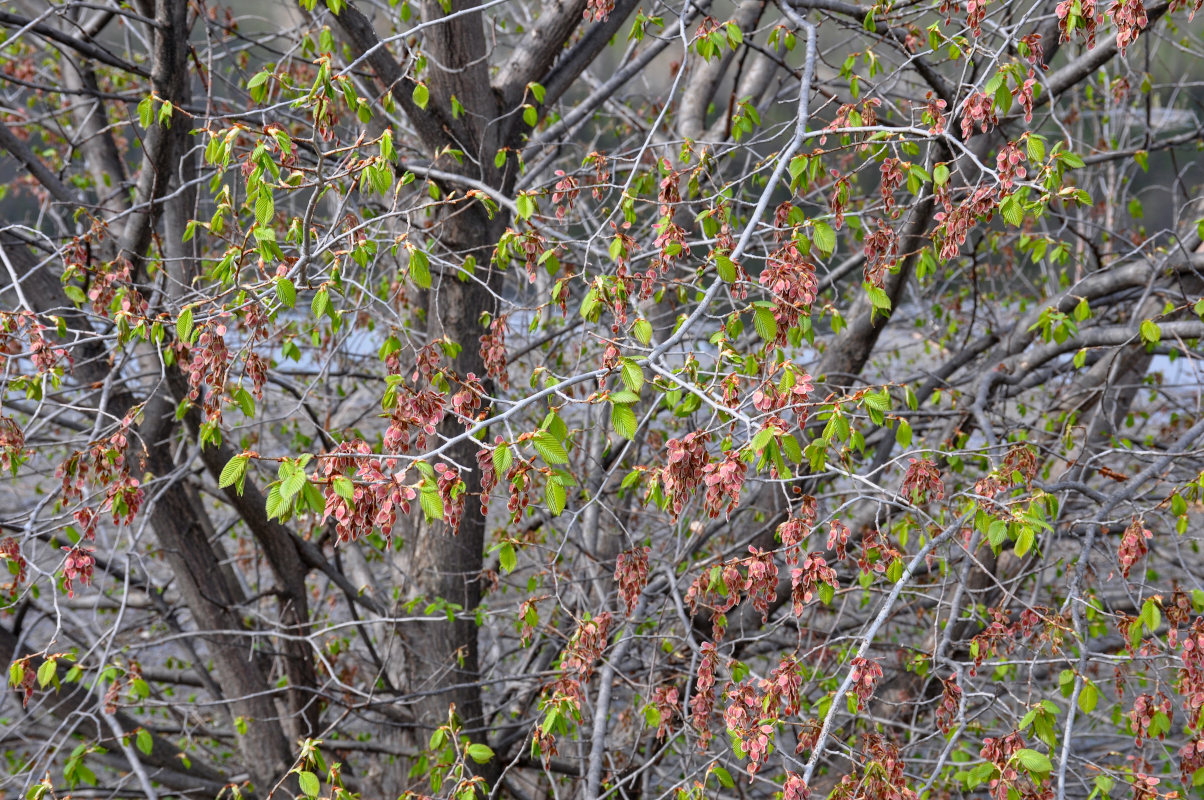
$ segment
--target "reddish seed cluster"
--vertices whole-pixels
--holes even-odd
[[[738,561],[733,560],[726,563],[720,568],[716,567],[704,572],[696,578],[687,591],[685,599],[690,608],[691,614],[697,614],[699,607],[710,609],[714,641],[722,641],[726,628],[726,619],[724,615],[737,604],[744,581],[740,574]],[[714,573],[719,569],[718,582]]]
[[[24,434],[19,425],[12,419],[6,416],[0,416],[0,468],[12,471],[15,476],[18,467],[25,461],[29,451],[25,447],[25,439]]]
[[[647,583],[649,571],[649,555],[651,548],[637,546],[621,553],[617,556],[614,578],[618,586],[618,593],[624,604],[626,614],[630,616],[638,601],[639,597]]]
[[[809,800],[810,795],[810,791],[800,774],[788,771],[786,774],[786,780],[783,789],[783,796],[782,800]]]
[[[788,330],[797,326],[801,316],[808,314],[818,291],[818,284],[815,274],[815,266],[802,253],[794,242],[790,242],[772,253],[767,260],[766,266],[757,280],[773,294],[774,315],[778,328],[774,345],[785,345]]]
[[[466,485],[459,475],[457,470],[445,463],[439,463],[434,466],[437,485],[443,506],[444,519],[450,531],[454,535],[458,534],[465,509],[467,496]]]
[[[709,462],[705,446],[710,436],[704,431],[694,431],[679,439],[674,438],[667,441],[668,460],[661,472],[660,478],[664,494],[669,501],[672,514],[675,519],[679,517],[692,492],[701,484],[704,478],[703,468]]]
[[[497,317],[492,321],[488,332],[480,337],[480,354],[488,375],[496,379],[501,388],[509,389],[505,340],[505,315]]]
[[[188,367],[189,385],[189,398],[195,402],[199,397],[202,387],[207,387],[203,408],[207,421],[220,421],[222,414],[222,399],[228,375],[230,355],[224,339],[226,328],[223,324],[209,324],[202,328],[191,351],[191,360]]]
[[[476,415],[482,404],[482,399],[485,395],[485,388],[474,372],[469,372],[461,383],[458,391],[452,396],[451,401],[452,412],[460,418],[466,429],[471,427],[476,421]]]
[[[935,712],[935,721],[941,733],[948,734],[954,729],[958,715],[962,691],[954,675],[948,679],[942,680],[942,695]]]
[[[492,451],[482,447],[476,454],[477,469],[480,477],[481,487],[480,503],[482,516],[488,516],[488,504],[490,495],[493,489],[497,485],[498,479],[493,463]],[[495,444],[503,443],[503,439],[499,434],[495,439]]]
[[[19,543],[15,538],[7,537],[0,541],[0,562],[4,562],[4,567],[0,572],[0,576],[6,576],[12,578],[7,583],[0,583],[0,590],[7,594],[12,594],[22,584],[27,580],[27,562],[21,552]],[[15,564],[15,571],[9,566]]]
[[[1144,521],[1134,517],[1130,525],[1125,529],[1118,547],[1117,555],[1123,576],[1128,579],[1132,567],[1145,556],[1148,551],[1147,540],[1152,539],[1152,532],[1144,527]]]
[[[1121,56],[1125,55],[1128,46],[1137,40],[1139,33],[1148,26],[1148,17],[1142,0],[1113,0],[1109,12],[1117,29],[1117,45]]]
[[[44,374],[52,372],[57,368],[70,368],[71,358],[65,348],[51,346],[47,341],[45,334],[46,329],[30,311],[21,312],[0,312],[0,369],[9,369],[9,356],[18,356],[25,352],[39,373]],[[28,342],[28,351],[22,346],[22,338]]]
[[[1140,748],[1146,738],[1150,736],[1150,730],[1157,715],[1162,714],[1169,720],[1173,713],[1170,701],[1160,690],[1157,695],[1143,694],[1136,697],[1132,708],[1129,714],[1130,725],[1135,737],[1135,745]],[[1165,731],[1159,731],[1156,737],[1161,740],[1165,738]]]
[[[699,735],[699,749],[705,751],[712,736],[709,722],[714,709],[715,697],[716,668],[718,664],[718,654],[714,644],[705,641],[700,647],[700,656],[694,693],[690,700],[690,709],[693,726]]]
[[[390,410],[390,421],[383,438],[385,451],[409,453],[412,445],[422,451],[426,446],[428,436],[433,436],[444,416],[447,399],[443,393],[430,390],[414,391],[399,385],[395,403]]]
[[[802,704],[804,682],[800,669],[801,665],[794,657],[787,655],[781,659],[778,666],[772,671],[769,679],[761,682],[761,689],[767,693],[763,703],[766,715],[771,717],[790,716],[798,713]]]
[[[904,771],[904,765],[896,746],[880,735],[871,733],[864,736],[861,760],[862,764],[859,775],[856,770],[846,774],[831,795],[832,800],[915,800],[917,795],[908,786]]]
[[[105,496],[101,508],[112,512],[113,524],[130,524],[140,509],[145,496],[137,479],[131,476],[126,454],[129,444],[128,433],[133,424],[133,418],[125,417],[116,431],[108,437],[93,444],[87,451],[75,452],[56,469],[56,476],[62,480],[61,489],[65,501],[82,499],[88,484],[105,489]]]
[[[976,124],[984,134],[993,126],[998,125],[998,119],[994,109],[993,97],[984,92],[978,92],[970,95],[966,100],[963,106],[961,120],[962,139],[970,139]]]
[[[413,488],[402,484],[400,476],[385,474],[393,470],[393,462],[373,457],[371,447],[361,440],[341,443],[330,457],[322,459],[317,474],[326,479],[324,519],[334,518],[338,542],[354,541],[377,527],[386,538],[390,537],[399,512],[408,513],[417,494]],[[353,481],[352,499],[348,500],[340,495],[334,485],[334,477],[342,477]]]
[[[614,9],[615,5],[614,0],[588,0],[583,16],[586,21],[594,21],[601,22],[606,21],[609,15]]]
[[[562,170],[555,170],[558,180],[554,187],[551,199],[556,208],[556,215],[559,220],[563,220],[568,212],[572,210],[580,191],[578,179],[568,175]]]
[[[906,178],[906,171],[911,165],[893,157],[888,157],[880,164],[880,191],[883,203],[884,211],[893,218],[898,216],[899,212],[896,208],[895,192],[903,185]]]
[[[853,658],[851,662],[853,681],[850,690],[857,700],[857,707],[859,711],[864,710],[866,704],[872,696],[877,682],[881,678],[883,673],[880,665],[863,657],[858,656]]]
[[[803,560],[801,566],[793,569],[791,574],[792,582],[792,603],[794,616],[801,616],[806,605],[812,601],[821,584],[825,584],[834,588],[838,587],[839,583],[836,571],[828,565],[825,558],[819,552],[811,552]]]
[[[737,506],[748,466],[739,456],[739,452],[735,450],[728,450],[723,461],[706,463],[702,469],[706,488],[704,505],[707,515],[711,518],[716,518],[723,514],[728,514]]]
[[[94,548],[87,548],[63,546],[61,549],[68,553],[60,570],[63,576],[65,588],[69,598],[74,598],[74,582],[78,580],[85,586],[90,586],[96,559],[91,554]]]
[[[612,618],[609,613],[605,612],[590,620],[581,622],[566,648],[561,664],[561,675],[553,688],[554,696],[568,699],[580,708],[584,699],[583,695],[582,684],[589,681],[593,673],[595,664],[600,658],[607,644],[609,628]]]
[[[980,37],[982,33],[982,23],[985,18],[987,0],[967,0],[966,5],[967,23],[971,30],[973,36],[976,38]]]
[[[934,92],[930,91],[926,93],[925,104],[925,110],[922,116],[922,121],[929,126],[929,132],[934,135],[943,133],[947,125],[947,119],[944,112],[947,105],[945,100],[936,97]]]
[[[834,550],[838,560],[843,560],[846,556],[846,550],[848,538],[850,534],[850,530],[844,522],[834,519],[830,524],[829,534],[826,545],[829,550]]]
[[[1179,670],[1176,690],[1184,699],[1184,708],[1187,714],[1187,725],[1193,731],[1201,730],[1204,712],[1204,619],[1198,617],[1181,643],[1181,656],[1182,665]]]
[[[813,523],[809,522],[803,518],[793,516],[777,528],[778,537],[784,548],[785,561],[789,566],[797,565],[802,557],[803,546],[811,533]]]
[[[901,489],[902,495],[911,502],[919,504],[934,500],[944,499],[945,491],[939,470],[933,462],[927,459],[910,458]]]
[[[1024,110],[1026,123],[1032,123],[1035,100],[1034,89],[1036,81],[1034,76],[1035,72],[1030,68],[1029,75],[1022,83],[1011,91],[1014,99]]]
[[[838,231],[843,228],[844,220],[844,212],[849,200],[850,178],[846,175],[842,175],[838,170],[832,169],[831,173],[834,180],[829,201],[829,208],[832,215],[833,228]]]
[[[989,786],[992,797],[996,800],[1008,800],[1010,791],[1020,780],[1020,774],[1013,764],[1012,758],[1017,751],[1025,747],[1025,739],[1019,732],[1015,731],[1001,738],[985,738],[980,756],[995,765],[999,774],[991,780]]]
[[[1009,142],[999,150],[996,160],[1001,191],[1011,191],[1017,181],[1023,180],[1026,176],[1026,171],[1021,163],[1025,158],[1024,154],[1020,149],[1016,142]]]
[[[762,699],[758,696],[752,687],[746,684],[741,684],[728,689],[727,696],[729,703],[724,714],[725,723],[733,742],[738,744],[748,759],[747,770],[750,776],[755,775],[767,758],[773,732],[773,724],[761,724]]]
[[[656,738],[662,740],[668,736],[673,721],[678,715],[678,708],[680,701],[680,692],[677,686],[659,686],[654,689],[652,702],[658,713],[659,720]]]
[[[1076,2],[1080,3],[1081,15],[1075,28],[1084,34],[1088,50],[1094,48],[1095,44],[1097,27],[1103,22],[1103,15],[1096,10],[1096,0],[1061,0],[1056,7],[1056,14],[1058,18],[1061,34],[1060,41],[1066,41],[1070,39],[1069,20],[1071,12]]]
[[[898,237],[894,229],[878,220],[874,230],[865,236],[864,245],[865,258],[864,278],[867,283],[880,288],[883,286],[886,273],[894,268],[898,262],[899,250]]]
[[[809,374],[795,371],[793,384],[786,390],[779,389],[778,385],[768,380],[752,394],[753,406],[762,413],[774,413],[788,408],[794,413],[797,425],[801,429],[805,426],[809,413],[809,398],[814,389],[813,380]],[[776,423],[780,418],[772,417],[765,422],[765,428],[774,426],[783,431],[787,430],[785,425]]]
[[[1179,751],[1181,780],[1185,786],[1192,786],[1194,774],[1199,770],[1204,768],[1204,739],[1197,738],[1182,747]]]
[[[750,557],[745,560],[747,575],[744,590],[753,604],[754,609],[762,613],[762,621],[766,622],[768,618],[769,608],[775,597],[778,578],[778,570],[771,552],[762,551],[751,545],[749,547]]]

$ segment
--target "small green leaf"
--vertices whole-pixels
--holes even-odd
[[[634,361],[630,359],[624,359],[622,363],[621,374],[621,378],[625,386],[631,391],[638,394],[645,381],[641,367]]]
[[[569,463],[567,452],[562,443],[552,434],[544,430],[539,430],[532,440],[533,446],[546,463],[552,465]]]
[[[410,276],[418,286],[424,289],[431,289],[431,276],[428,257],[424,251],[415,248],[410,251],[410,259],[409,263],[410,271]]]
[[[44,688],[51,683],[56,675],[57,669],[56,662],[52,659],[48,659],[39,666],[36,677],[39,687]]]
[[[191,308],[185,308],[178,316],[175,327],[178,339],[183,342],[191,344],[191,337],[193,330],[193,312]]]
[[[292,308],[295,306],[296,298],[296,290],[292,281],[284,275],[277,279],[275,287],[277,297],[285,307]]]
[[[754,325],[757,332],[764,341],[771,342],[776,339],[778,331],[777,323],[773,313],[770,309],[759,306],[754,310]]]
[[[564,510],[567,498],[567,493],[563,483],[559,477],[553,476],[546,481],[545,486],[545,501],[549,510],[554,516],[558,516]]]
[[[482,764],[487,762],[493,758],[494,753],[486,744],[470,744],[466,751],[469,757],[478,764]]]
[[[517,560],[516,553],[513,546],[508,541],[499,548],[499,565],[506,573],[513,572],[517,565]]]
[[[221,473],[219,480],[219,488],[225,488],[237,484],[240,490],[242,486],[249,461],[249,457],[245,455],[236,455],[226,464]]]
[[[298,775],[300,790],[308,797],[315,798],[319,795],[320,789],[320,783],[318,778],[313,772],[307,771],[301,771]]]
[[[1155,344],[1159,342],[1161,337],[1160,327],[1153,321],[1147,319],[1141,323],[1139,330],[1141,338],[1146,344]]]
[[[139,729],[136,736],[136,747],[145,755],[150,755],[153,749],[153,736],[145,729]]]
[[[733,778],[725,768],[719,766],[715,766],[713,771],[723,788],[728,789],[733,789],[735,785]]]
[[[1052,765],[1050,759],[1043,754],[1037,751],[1029,749],[1021,749],[1016,751],[1015,758],[1027,771],[1044,775],[1052,771]]]
[[[616,403],[612,405],[611,414],[611,421],[615,431],[625,438],[630,440],[634,438],[637,426],[637,419],[635,414],[631,407],[623,404]]]
[[[414,88],[412,95],[413,102],[420,108],[425,110],[429,102],[429,90],[424,84],[418,83]]]

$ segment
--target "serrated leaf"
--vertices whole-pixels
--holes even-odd
[[[420,288],[427,289],[431,288],[431,275],[429,267],[429,259],[424,251],[417,249],[410,250],[410,259],[409,263],[410,271],[410,276]]]
[[[296,298],[296,290],[292,281],[284,275],[277,279],[275,287],[277,297],[285,307],[292,308],[295,306]]]
[[[444,515],[444,508],[442,500],[436,487],[432,484],[425,484],[422,488],[419,493],[420,504],[427,522],[431,522],[443,519]]]
[[[905,419],[900,419],[896,431],[896,440],[899,445],[904,448],[909,447],[912,440],[912,429],[909,422]]]
[[[151,755],[153,748],[153,738],[149,732],[145,729],[139,729],[135,739],[136,747],[145,755]]]
[[[223,469],[219,478],[219,488],[225,488],[237,484],[241,485],[246,472],[249,461],[249,457],[245,455],[236,455],[230,459]]]
[[[621,378],[625,386],[631,391],[638,394],[645,381],[641,367],[635,362],[626,358],[623,362],[621,370]]]
[[[280,483],[280,492],[282,500],[288,501],[297,495],[305,485],[307,479],[305,469],[297,467]]]
[[[550,433],[542,430],[537,432],[532,441],[533,446],[546,463],[552,465],[568,463],[568,456],[563,444]]]
[[[499,481],[504,479],[513,462],[513,456],[508,445],[504,444],[499,444],[494,449],[492,453],[492,460],[497,477]]]
[[[825,222],[817,220],[812,223],[813,230],[812,237],[812,241],[815,245],[825,256],[829,256],[834,252],[836,245],[836,235],[832,227]]]
[[[757,332],[764,341],[769,342],[776,340],[778,329],[777,322],[772,311],[763,307],[757,307],[754,312],[754,325]]]
[[[1143,341],[1149,344],[1154,344],[1159,342],[1161,337],[1160,327],[1153,321],[1147,319],[1142,322],[1139,329],[1140,335]]]
[[[648,345],[651,341],[652,327],[650,323],[645,319],[636,319],[633,325],[633,333],[639,342],[644,345]]]
[[[637,423],[637,419],[635,414],[631,407],[623,404],[616,403],[612,404],[611,415],[611,420],[614,430],[626,439],[633,439],[636,431]]]
[[[267,226],[271,221],[274,216],[274,202],[272,196],[265,188],[261,188],[258,194],[255,205],[255,215],[257,223],[261,226]]]
[[[1088,714],[1092,712],[1098,703],[1099,694],[1098,690],[1093,683],[1085,680],[1080,692],[1078,699],[1078,706],[1083,712]]]
[[[558,516],[564,509],[567,498],[567,492],[560,478],[553,476],[546,481],[545,486],[545,501],[549,510],[554,516]]]
[[[1024,768],[1030,772],[1042,774],[1048,774],[1052,769],[1052,765],[1049,758],[1043,754],[1037,751],[1029,749],[1021,749],[1016,751],[1015,758]]]
[[[193,330],[193,312],[191,308],[185,308],[177,318],[175,328],[179,340],[190,344],[192,340],[191,337]]]
[[[499,550],[499,564],[505,573],[513,572],[517,565],[517,559],[514,547],[507,542],[502,544]]]

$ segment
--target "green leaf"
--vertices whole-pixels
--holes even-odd
[[[1159,342],[1161,337],[1160,327],[1155,322],[1147,319],[1141,323],[1139,330],[1141,338],[1146,344],[1155,344]]]
[[[1044,775],[1052,771],[1052,765],[1050,759],[1043,754],[1037,751],[1029,749],[1021,749],[1015,752],[1014,757],[1027,771]]]
[[[485,763],[493,758],[494,753],[486,744],[470,744],[466,751],[468,756],[474,761],[479,764]]]
[[[39,666],[37,673],[37,680],[39,687],[44,688],[51,683],[56,675],[57,669],[56,662],[52,659],[48,659]]]
[[[1024,216],[1024,209],[1015,195],[1010,195],[1004,201],[1000,207],[1001,214],[1006,221],[1014,227],[1018,227],[1022,224]]]
[[[726,256],[721,255],[716,258],[716,263],[718,274],[724,281],[729,282],[735,281],[738,273],[734,262]]]
[[[567,498],[567,493],[563,483],[559,477],[553,476],[548,479],[545,484],[545,501],[550,512],[556,517],[564,510]]]
[[[185,308],[180,314],[177,319],[175,327],[178,339],[191,345],[193,328],[193,312],[191,308]]]
[[[280,486],[280,492],[282,500],[286,501],[290,500],[297,495],[305,485],[306,481],[306,473],[303,467],[293,467],[291,472],[284,479]]]
[[[561,442],[553,435],[547,431],[542,430],[537,432],[532,440],[533,446],[546,463],[552,465],[568,463],[567,451]]]
[[[508,541],[499,548],[499,565],[506,573],[513,572],[517,565],[517,560],[516,553],[513,546]]]
[[[641,367],[634,361],[630,359],[624,359],[622,363],[621,374],[621,378],[625,386],[631,391],[638,394],[645,381]]]
[[[1078,707],[1085,713],[1091,713],[1097,705],[1099,696],[1098,690],[1093,683],[1085,680],[1078,698]]]
[[[896,431],[896,440],[899,445],[904,448],[908,448],[912,440],[912,429],[909,422],[905,419],[900,419]]]
[[[444,515],[444,508],[443,503],[437,488],[433,483],[426,483],[422,488],[419,493],[420,504],[427,522],[431,522],[443,519]]]
[[[277,279],[275,287],[277,297],[284,306],[291,308],[295,307],[296,297],[296,290],[292,281],[284,275]]]
[[[425,110],[429,102],[429,89],[422,83],[415,85],[412,95],[413,102],[420,108]]]
[[[504,480],[505,476],[508,472],[513,462],[513,455],[508,445],[504,444],[498,444],[492,452],[492,460],[494,468],[498,481]]]
[[[723,788],[728,789],[733,789],[735,785],[733,778],[725,768],[719,766],[715,766],[713,771]]]
[[[611,421],[615,431],[625,438],[630,440],[634,438],[637,426],[637,416],[629,405],[614,403],[611,410]]]
[[[150,755],[153,749],[153,736],[145,729],[139,729],[136,736],[136,747],[145,755]]]
[[[1047,150],[1043,139],[1037,136],[1029,136],[1027,143],[1027,150],[1028,158],[1035,163],[1043,162]]]
[[[770,309],[759,306],[754,310],[754,325],[757,332],[764,341],[771,342],[776,339],[778,331],[777,323],[773,313]]]
[[[412,249],[410,252],[410,260],[409,264],[411,277],[418,286],[424,289],[429,289],[432,285],[428,257],[425,252],[419,249]]]
[[[647,345],[651,342],[652,326],[646,319],[641,318],[634,322],[632,331],[638,341],[643,345]]]
[[[298,775],[300,790],[308,797],[315,798],[319,795],[320,789],[320,783],[318,778],[313,772],[307,771],[301,771]]]
[[[829,256],[834,252],[836,245],[836,233],[825,221],[817,220],[812,223],[813,230],[812,240],[815,245],[825,256]]]
[[[267,226],[271,221],[274,216],[274,204],[272,196],[265,188],[261,188],[256,199],[255,208],[255,215],[257,223],[261,226]]]
[[[237,484],[239,489],[240,495],[249,461],[249,457],[245,455],[236,455],[226,464],[221,473],[219,480],[219,488],[225,488]]]
[[[947,165],[943,164],[937,164],[933,170],[933,177],[935,185],[939,187],[944,185],[948,182],[950,175],[950,171]]]

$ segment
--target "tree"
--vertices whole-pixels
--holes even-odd
[[[0,461],[9,472],[0,551],[5,562],[0,647],[13,691],[4,697],[5,791],[47,796],[489,796],[858,798],[1171,796],[1204,785],[1204,577],[1197,554],[1204,475],[1199,368],[1203,322],[1198,2],[777,2],[334,0],[235,7],[176,0],[13,2],[4,8],[0,148],[5,151]]]

